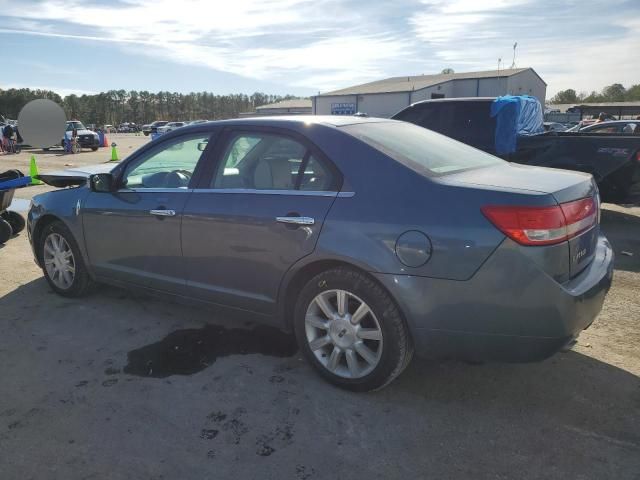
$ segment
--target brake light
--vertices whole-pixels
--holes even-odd
[[[640,163],[640,152],[639,150],[636,154],[636,161]],[[639,126],[638,128],[640,128]]]
[[[587,198],[570,202],[554,206],[542,207],[518,206],[486,206],[481,209],[483,214],[501,231],[510,238],[523,245],[548,245],[560,243],[571,238],[592,227],[597,222],[597,207],[593,198]]]

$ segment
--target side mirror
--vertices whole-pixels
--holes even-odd
[[[108,193],[114,191],[115,181],[113,175],[109,173],[100,173],[98,174],[94,174],[89,177],[90,189],[95,192],[102,193]]]

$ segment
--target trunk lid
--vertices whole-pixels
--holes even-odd
[[[523,206],[532,205],[531,195],[518,195],[516,194],[533,193],[543,195],[542,200],[538,197],[535,201],[538,205],[547,198],[547,205],[559,204],[564,206],[578,200],[592,198],[596,208],[596,222],[590,227],[563,242],[567,246],[568,264],[568,277],[574,277],[590,264],[594,257],[599,233],[600,201],[596,184],[591,175],[585,173],[556,169],[515,164],[506,162],[503,164],[446,175],[438,178],[437,182],[453,185],[468,185],[473,187],[513,193],[517,195],[505,197],[506,206],[519,204]],[[544,249],[546,246],[523,246],[524,249]],[[557,271],[557,266],[548,265],[545,271]]]

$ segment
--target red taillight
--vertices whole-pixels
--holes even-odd
[[[573,237],[590,228],[596,223],[597,215],[597,207],[593,198],[587,198],[579,200],[548,207],[512,206],[486,206],[481,209],[484,215],[501,231],[510,238],[523,245],[545,245],[556,244]]]
[[[636,154],[636,159],[639,163],[640,161],[640,152],[639,150]],[[639,126],[638,128],[640,128]]]

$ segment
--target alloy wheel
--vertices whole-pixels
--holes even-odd
[[[63,236],[57,233],[51,233],[46,238],[44,244],[43,258],[46,271],[50,279],[56,287],[65,290],[72,286],[75,275],[75,260],[70,246]]]
[[[376,316],[368,305],[360,298],[345,290],[336,289],[320,293],[312,300],[307,309],[305,319],[305,331],[309,347],[317,359],[329,372],[344,378],[361,378],[371,373],[380,362],[383,348],[383,334]]]

